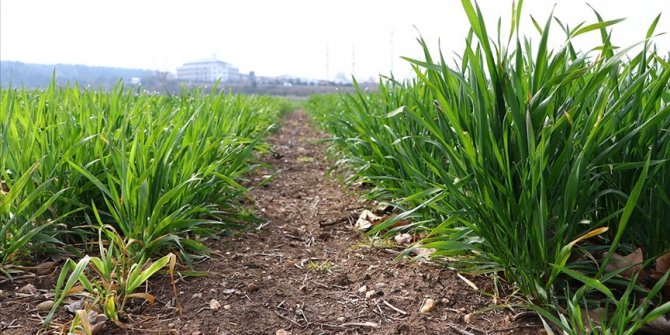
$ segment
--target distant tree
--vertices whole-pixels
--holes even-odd
[[[124,82],[129,83],[132,77],[147,77],[152,75],[154,71],[145,70],[108,67],[92,67],[81,65],[57,64],[46,65],[25,63],[13,61],[0,61],[0,86],[5,87],[9,87],[44,88],[49,86],[55,69],[56,81],[57,85],[73,84],[76,82],[83,86],[101,87],[105,89],[111,88],[120,80]]]

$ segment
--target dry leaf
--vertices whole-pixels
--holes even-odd
[[[412,224],[412,221],[410,220],[400,220],[391,225],[392,229],[393,228],[403,227]],[[395,218],[397,216],[393,215],[389,215],[385,217],[383,217],[381,221],[374,223],[377,224],[383,222],[389,219]]]
[[[408,244],[412,242],[412,235],[411,235],[407,233],[403,233],[395,235],[394,240],[395,238],[396,243],[401,244]]]
[[[55,262],[46,262],[38,264],[34,268],[34,272],[38,275],[45,275],[49,274],[53,272],[57,265],[57,263]]]
[[[665,315],[653,320],[645,325],[641,330],[653,334],[670,334],[670,321],[669,316]]]
[[[95,324],[107,321],[108,320],[106,316],[104,314],[100,314],[94,311],[88,311],[88,317],[91,324]]]
[[[437,250],[433,248],[425,248],[419,247],[412,250],[413,255],[414,254],[419,258],[423,258],[428,259],[432,253],[433,253]]]
[[[138,292],[134,293],[128,294],[124,297],[127,299],[143,299],[149,303],[149,304],[153,304],[156,300],[154,296],[148,293]]]
[[[96,334],[100,333],[103,329],[104,331],[105,321],[102,321],[95,324],[91,327],[91,333],[95,335]]]
[[[582,313],[582,317],[585,328],[583,333],[576,333],[579,334],[590,334],[593,328],[598,326],[604,321],[606,321],[607,317],[607,309],[600,307],[599,308],[587,310],[587,313],[583,314]]]
[[[381,217],[376,215],[372,212],[369,210],[363,210],[359,216],[359,217],[355,225],[356,228],[360,230],[366,230],[372,227],[374,221],[377,221],[381,219]]]
[[[669,252],[661,256],[656,259],[656,269],[651,274],[651,278],[657,281],[661,279],[670,268],[670,252]],[[666,280],[662,288],[662,292],[666,298],[670,298],[670,280]]]
[[[18,293],[21,293],[33,295],[37,294],[37,290],[35,286],[34,285],[29,283],[22,287],[18,290]]]
[[[70,303],[65,306],[67,310],[71,313],[76,313],[76,311],[84,308],[84,303],[85,305],[84,299],[79,300],[75,301],[74,301]]]
[[[620,275],[626,278],[631,278],[635,273],[639,273],[642,269],[643,253],[641,248],[637,248],[634,252],[626,256],[622,256],[616,253],[613,254],[610,261],[606,267],[606,271],[611,272],[626,268]]]
[[[667,253],[661,256],[656,259],[656,271],[663,273],[667,272],[670,268],[670,252]]]
[[[45,262],[39,264],[35,266],[14,266],[16,269],[27,272],[30,272],[40,276],[42,275],[46,275],[52,273],[55,269],[58,263],[54,262]]]

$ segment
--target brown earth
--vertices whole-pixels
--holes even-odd
[[[226,237],[209,244],[213,251],[210,259],[195,265],[196,270],[209,272],[205,277],[181,277],[176,284],[183,313],[178,314],[167,277],[152,279],[148,290],[158,297],[156,304],[130,306],[126,329],[108,324],[103,334],[138,334],[142,333],[195,335],[200,334],[446,334],[474,335],[491,334],[537,334],[543,332],[536,319],[518,317],[527,314],[520,310],[502,309],[477,312],[495,303],[491,278],[467,276],[429,263],[394,259],[402,248],[387,241],[373,241],[358,232],[351,224],[368,204],[359,201],[355,190],[348,190],[325,175],[328,166],[321,141],[326,136],[316,131],[305,113],[300,111],[286,115],[283,128],[269,138],[274,154],[262,158],[269,166],[258,174],[259,179],[272,175],[265,187],[257,187],[250,193],[259,215],[266,221],[262,228],[238,237]],[[32,334],[49,332],[39,327],[40,318],[46,313],[36,311],[36,306],[53,286],[53,275],[0,285],[0,334]],[[30,282],[38,288],[37,294],[20,294],[17,289]],[[426,313],[419,313],[427,299],[435,300],[435,309]],[[54,324],[66,322],[72,318],[63,311]],[[502,289],[503,301],[506,290]]]

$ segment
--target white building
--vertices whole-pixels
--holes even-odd
[[[208,60],[203,60],[186,63],[177,68],[177,78],[180,80],[196,82],[213,82],[220,80],[223,82],[237,82],[240,78],[239,69],[225,62],[215,59],[206,59]]]

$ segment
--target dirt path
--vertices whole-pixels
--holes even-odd
[[[258,175],[273,175],[269,183],[252,191],[252,196],[258,212],[268,223],[261,230],[234,238],[224,238],[210,246],[215,250],[212,258],[197,265],[197,270],[208,271],[207,277],[185,277],[177,283],[184,314],[179,315],[166,302],[172,300],[169,286],[164,283],[154,283],[153,290],[160,302],[145,310],[137,310],[137,314],[151,316],[145,324],[141,317],[133,318],[138,327],[160,329],[159,333],[192,335],[205,334],[442,334],[538,334],[537,322],[530,328],[526,319],[512,322],[514,312],[501,310],[474,315],[469,313],[493,304],[492,296],[476,291],[454,272],[408,261],[393,262],[399,249],[389,244],[385,248],[375,247],[345,220],[337,220],[359,212],[363,206],[356,195],[324,176],[327,166],[324,156],[324,145],[317,142],[326,136],[315,131],[304,112],[298,111],[285,116],[283,127],[269,139],[276,154],[263,157],[270,168]],[[473,284],[484,291],[492,291],[490,280],[469,277]],[[428,297],[436,302],[436,308],[430,313],[418,313],[422,304]],[[116,328],[106,331],[115,334],[126,334],[130,331]],[[213,299],[221,306],[217,309],[210,309]]]

